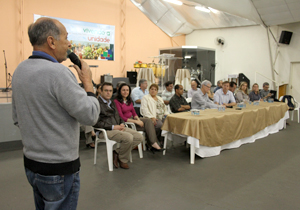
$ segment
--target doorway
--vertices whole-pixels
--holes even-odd
[[[293,96],[297,102],[300,102],[300,82],[299,84],[300,78],[300,61],[298,62],[291,62],[290,79],[290,84],[288,90],[288,94]]]

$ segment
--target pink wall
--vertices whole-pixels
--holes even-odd
[[[126,71],[133,69],[133,63],[138,60],[151,63],[152,59],[147,57],[158,55],[159,49],[169,47],[185,45],[185,36],[176,37],[172,39],[163,32],[155,25],[137,8],[128,0],[126,0],[125,33],[125,50],[122,56],[126,59],[121,63],[121,0],[87,0],[75,4],[73,0],[54,0],[50,1],[28,0],[14,0],[8,1],[4,0],[0,0],[0,20],[1,18],[0,26],[2,32],[0,42],[1,49],[0,64],[4,63],[3,52],[5,49],[8,65],[8,72],[12,74],[19,63],[31,55],[32,49],[27,34],[27,28],[29,24],[33,22],[33,14],[37,14],[96,23],[111,25],[115,25],[115,61],[103,61],[85,60],[91,65],[98,65],[98,69],[92,69],[93,78],[96,83],[100,83],[100,75],[109,73],[116,77],[126,76]],[[5,70],[4,65],[0,65],[0,88],[5,87]],[[68,60],[61,64],[68,66],[72,63]],[[121,72],[124,65],[126,67],[124,72]]]

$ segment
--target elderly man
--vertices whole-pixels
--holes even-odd
[[[237,85],[235,82],[231,81],[229,84],[229,89],[233,94],[234,96],[235,92]]]
[[[165,89],[162,93],[162,99],[163,99],[165,104],[168,105],[170,100],[175,93],[174,89],[173,88],[173,83],[170,81],[169,81],[165,83],[166,91]]]
[[[211,85],[212,85],[210,81],[206,80],[205,79],[202,83],[201,90],[193,95],[191,105],[192,109],[199,109],[214,108],[218,108],[218,105],[213,103],[214,102],[210,100],[208,96],[209,90],[210,92]]]
[[[222,85],[222,89],[217,90],[214,96],[214,102],[217,104],[221,105],[225,105],[226,107],[231,106],[237,105],[236,104],[236,102],[232,92],[230,91],[229,90],[229,83],[228,81],[224,81]]]
[[[81,60],[81,69],[74,65],[79,77],[84,86],[84,90],[79,86],[75,76],[68,68],[59,63],[67,59],[67,51],[70,47],[70,43],[67,39],[68,34],[65,27],[58,20],[47,18],[41,18],[29,26],[28,33],[34,51],[28,59],[19,64],[14,73],[12,84],[13,95],[12,96],[13,118],[14,124],[19,127],[22,137],[25,170],[27,178],[33,189],[36,209],[76,209],[79,194],[80,184],[79,171],[80,167],[79,152],[79,123],[86,125],[93,125],[97,122],[100,111],[99,103],[95,96],[92,81],[91,72],[87,63]]]
[[[214,93],[216,93],[216,91],[222,88],[222,82],[223,84],[222,80],[220,80],[217,82],[217,86],[214,90]]]
[[[141,113],[140,115],[141,100],[143,97],[144,96],[149,94],[149,91],[147,89],[147,80],[143,79],[139,80],[139,87],[134,88],[131,93],[131,97],[134,103],[134,108],[136,112],[136,114],[140,117],[142,117]]]
[[[116,107],[115,103],[111,100],[113,89],[113,85],[110,83],[104,82],[101,87],[101,92],[99,98],[98,98],[100,105],[101,110],[98,122],[94,126],[94,127],[106,129],[108,138],[117,142],[120,143],[120,147],[113,151],[113,164],[117,169],[120,164],[120,168],[129,169],[128,163],[130,155],[131,150],[141,143],[143,136],[136,131],[129,128],[125,128],[124,122],[120,116]],[[98,137],[103,138],[103,133],[100,133]]]
[[[272,95],[269,90],[269,84],[270,83],[266,82],[264,83],[263,84],[263,88],[264,89],[260,90],[260,96],[263,100],[264,99],[268,100]]]
[[[198,85],[196,81],[192,81],[191,84],[191,89],[188,90],[188,98],[192,98],[195,93],[200,91],[200,88],[197,88]]]
[[[171,99],[169,103],[171,111],[174,113],[185,111],[189,111],[190,110],[190,106],[186,100],[182,97],[183,91],[183,87],[184,86],[176,84],[178,85],[175,85],[175,94]]]

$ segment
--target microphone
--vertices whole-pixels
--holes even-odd
[[[71,61],[73,63],[79,67],[81,70],[81,62],[75,53],[70,51],[69,49],[67,53],[68,55],[68,57]]]

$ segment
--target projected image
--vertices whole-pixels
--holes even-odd
[[[114,54],[115,26],[79,21],[54,17],[50,17],[58,20],[65,26],[68,33],[68,39],[71,43],[71,49],[76,55],[82,59],[105,60],[109,60],[114,61]],[[41,17],[45,17],[47,16],[38,15],[34,14],[34,21]]]
[[[89,42],[76,41],[70,40],[71,44],[71,50],[81,59],[86,59],[105,60],[113,60],[113,45],[109,44],[105,44]]]

